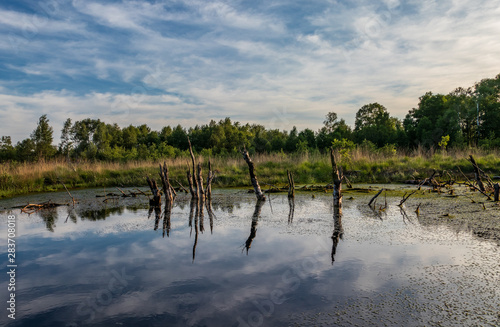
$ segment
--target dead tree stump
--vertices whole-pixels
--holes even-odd
[[[485,192],[485,188],[481,179],[481,175],[480,170],[475,161],[472,155],[470,155],[469,158],[469,160],[473,166],[474,170],[475,178],[479,188],[481,192]]]
[[[266,198],[260,187],[260,186],[254,172],[254,164],[249,156],[248,151],[244,148],[241,152],[243,156],[244,159],[248,165],[249,169],[249,173],[252,185],[254,189],[256,196],[259,201],[264,201],[267,199]]]
[[[197,168],[197,177],[196,179],[197,183],[198,195],[200,199],[204,198],[203,180],[202,175],[202,170],[201,165],[202,164],[198,163]]]
[[[153,198],[151,199],[150,200],[150,205],[153,206],[160,206],[161,204],[161,194],[159,189],[158,188],[156,181],[149,178],[149,175],[147,178],[147,182],[153,194]]]
[[[205,192],[205,197],[210,203],[211,199],[211,184],[213,180],[214,176],[213,174],[210,160],[209,159],[208,166],[208,171],[207,182]]]
[[[288,189],[288,197],[290,198],[294,198],[295,193],[295,186],[294,182],[293,175],[290,171],[287,170],[287,177],[289,186]]]
[[[159,174],[162,182],[163,190],[164,195],[167,202],[172,202],[176,194],[175,191],[171,185],[169,181],[169,177],[168,168],[165,162],[163,166],[160,163],[159,167],[160,169]]]
[[[189,149],[192,162],[192,174],[188,172],[188,182],[190,186],[190,190],[193,198],[199,198],[200,194],[198,188],[199,183],[198,182],[196,176],[195,164],[195,160],[190,140],[188,139]]]
[[[342,216],[342,201],[341,186],[343,177],[342,170],[337,164],[336,155],[332,147],[330,154],[331,161],[332,167],[333,192],[333,198],[334,212],[336,216]]]
[[[188,166],[187,173],[187,178],[189,186],[190,194],[191,192],[192,199],[196,199],[197,198],[196,193],[197,195],[195,188],[193,186],[193,178],[190,170]]]

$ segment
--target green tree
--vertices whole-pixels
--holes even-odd
[[[35,159],[36,158],[35,145],[32,139],[31,138],[27,138],[22,141],[17,143],[16,146],[16,150],[17,160],[22,161],[31,161]]]
[[[71,136],[70,134],[71,130],[72,122],[70,118],[68,118],[65,122],[61,131],[61,141],[59,145],[59,153],[66,157],[69,157],[70,152],[72,148],[73,143],[71,140]]]
[[[387,110],[384,106],[377,103],[371,103],[360,108],[356,114],[354,134],[354,138],[359,145],[364,139],[371,141],[379,147],[383,146],[386,144],[395,143],[398,135],[398,129],[401,128],[398,120],[390,116]]]
[[[129,150],[136,147],[138,143],[138,129],[131,125],[122,130],[123,144],[124,148]]]
[[[310,129],[307,128],[303,130],[298,134],[299,141],[306,142],[307,147],[311,149],[315,149],[316,147],[316,137],[314,132]]]
[[[38,159],[47,159],[55,155],[56,151],[55,147],[52,145],[53,137],[53,128],[49,125],[49,121],[47,115],[43,114],[39,119],[38,125],[31,135],[31,138],[34,144],[35,154]]]
[[[296,151],[297,149],[297,145],[299,140],[298,136],[298,132],[296,126],[293,126],[293,127],[288,136],[285,145],[285,151],[289,153],[292,153]]]
[[[338,117],[336,113],[334,112],[328,112],[323,123],[327,133],[333,133],[339,122],[337,121]]]
[[[479,112],[479,139],[490,139],[493,132],[493,138],[497,138],[500,134],[497,130],[500,125],[500,73],[494,79],[484,79],[475,85],[475,98]]]
[[[16,153],[14,146],[12,145],[12,141],[10,136],[2,136],[0,142],[0,161],[11,160],[15,159]]]
[[[461,145],[464,141],[462,133],[461,124],[460,101],[453,93],[446,96],[441,94],[435,94],[428,92],[420,97],[418,108],[413,108],[406,117],[404,123],[404,127],[412,146],[422,145],[426,147],[437,147],[442,135],[450,135],[450,145]]]

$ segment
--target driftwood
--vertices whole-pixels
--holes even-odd
[[[261,189],[254,171],[254,164],[249,156],[248,151],[244,148],[241,152],[243,156],[243,157],[247,164],[249,168],[249,173],[252,185],[257,198],[260,201],[264,201],[267,199]]]
[[[128,197],[131,195],[127,195],[124,191],[117,187],[116,188],[122,193],[122,197]]]
[[[16,208],[21,208],[21,212],[24,213],[31,214],[43,209],[48,209],[57,207],[62,206],[67,206],[70,204],[66,203],[55,203],[49,200],[49,201],[37,204],[28,204],[23,206],[13,207]]]

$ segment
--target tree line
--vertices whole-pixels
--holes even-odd
[[[332,146],[347,147],[360,146],[375,150],[382,148],[395,148],[411,149],[419,146],[427,148],[466,147],[480,146],[488,149],[500,147],[500,133],[497,129],[500,125],[500,74],[493,78],[487,78],[466,89],[459,87],[447,95],[428,92],[421,96],[417,107],[410,110],[403,120],[390,116],[387,108],[377,102],[362,106],[356,113],[354,128],[350,126],[334,112],[327,113],[322,128],[316,131],[307,128],[301,131],[294,127],[289,131],[266,129],[264,125],[234,122],[229,118],[186,129],[180,125],[174,127],[166,126],[156,132],[146,125],[121,127],[116,124],[109,124],[96,119],[86,119],[77,121],[65,120],[58,146],[54,146],[53,130],[46,115],[40,117],[36,128],[29,137],[13,145],[10,136],[2,136],[0,143],[0,161],[32,161],[62,157],[66,158],[113,161],[134,160],[151,160],[188,155],[188,137],[196,152],[203,155],[217,155],[224,156],[236,154],[243,145],[252,153],[268,153],[279,152],[290,153],[323,152]]]

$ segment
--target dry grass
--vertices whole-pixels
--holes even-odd
[[[157,177],[158,162],[146,161],[112,162],[92,162],[88,161],[68,162],[60,160],[32,163],[4,163],[0,165],[0,197],[10,196],[33,192],[61,190],[60,179],[69,187],[134,186],[146,186],[145,179],[147,175]],[[410,152],[406,151],[394,151],[390,152],[370,151],[358,148],[350,152],[349,156],[341,159],[345,170],[350,173],[352,182],[399,182],[409,179],[426,177],[432,170],[445,171],[459,177],[457,166],[465,172],[472,172],[471,167],[466,158],[472,153],[480,166],[492,175],[500,175],[500,157],[498,151],[488,152],[478,149],[451,149],[445,152],[419,148]],[[331,174],[329,155],[317,153],[285,155],[281,152],[271,154],[258,154],[251,156],[255,163],[259,180],[272,184],[286,184],[286,169],[293,171],[297,184],[329,183]],[[220,187],[249,185],[248,172],[244,159],[238,157],[215,157],[210,159],[213,168],[216,172],[216,186]],[[173,179],[185,183],[186,168],[192,163],[190,158],[165,158]],[[208,159],[200,157],[199,160],[206,170]]]

